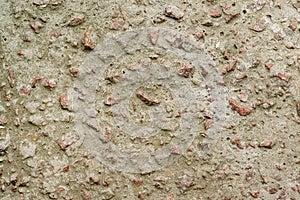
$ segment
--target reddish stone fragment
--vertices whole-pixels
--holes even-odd
[[[213,120],[209,119],[207,120],[206,121],[204,125],[205,130],[209,129],[213,123]]]
[[[292,4],[295,9],[299,9],[300,7],[300,2],[299,1],[297,2]]]
[[[221,17],[222,13],[221,9],[215,9],[211,11],[210,14],[211,17],[216,18]]]
[[[67,109],[69,105],[67,95],[61,95],[59,99],[61,108],[63,109]]]
[[[281,73],[276,74],[278,75],[274,75],[274,77],[278,77],[279,79],[284,81],[287,82],[288,82],[290,77],[285,75]]]
[[[223,70],[222,71],[223,74],[227,74],[226,73],[234,70],[236,66],[237,62],[237,60],[234,60],[232,64],[229,65]]]
[[[259,194],[259,191],[254,191],[256,192],[250,192],[250,195],[254,198],[258,198]]]
[[[37,35],[38,34],[40,33],[40,28],[41,27],[37,26],[34,22],[30,24],[30,26],[34,31]]]
[[[150,40],[153,45],[156,45],[159,35],[159,30],[154,30],[150,32],[149,35]]]
[[[236,145],[239,149],[243,149],[241,142],[239,138],[233,138],[231,141],[232,144]]]
[[[43,17],[38,18],[44,23],[48,22],[47,21],[47,18]]]
[[[36,83],[44,77],[36,76],[33,81],[31,85],[32,88],[35,88],[36,87]]]
[[[232,107],[232,109],[238,112],[241,116],[245,116],[250,114],[251,112],[252,111],[248,108],[244,106],[240,105],[238,105],[236,101],[232,99],[231,100],[230,98],[229,103]]]
[[[113,30],[121,30],[124,24],[124,20],[120,19],[115,21],[111,24],[110,29]]]
[[[75,68],[70,68],[69,71],[70,71],[70,75],[73,77],[77,77],[79,74],[79,69]]]
[[[253,25],[251,25],[250,24],[249,29],[256,32],[263,32],[261,31],[265,30],[266,26],[261,24],[257,24]]]
[[[203,38],[203,32],[199,30],[197,30],[193,32],[193,35],[196,36],[197,39],[199,39]]]
[[[225,23],[228,23],[233,19],[239,15],[240,15],[240,12],[235,12],[233,13],[232,13],[227,17],[225,21],[227,22]]]
[[[269,71],[272,67],[274,65],[271,63],[266,63],[265,66]]]
[[[56,79],[51,79],[49,80],[45,80],[43,84],[44,87],[47,87],[51,89],[55,87],[56,87],[56,86],[58,82]]]
[[[183,64],[183,67],[180,69],[179,69],[178,73],[180,76],[184,76],[185,78],[192,77],[195,71],[194,67],[190,66],[187,64]]]
[[[294,31],[297,29],[297,21],[296,20],[292,20],[289,26],[290,29]]]
[[[70,168],[69,165],[66,165],[63,169],[64,172],[68,172]]]
[[[84,34],[84,36],[82,40],[82,44],[85,45],[83,46],[89,49],[94,49],[95,47],[95,45],[92,39],[92,31],[90,27]]]
[[[261,147],[271,149],[272,147],[272,141],[268,141],[270,142],[263,142],[258,145],[258,147]]]
[[[176,146],[175,146],[170,149],[172,154],[180,155],[181,153],[180,154],[180,149]]]
[[[139,179],[134,179],[132,180],[134,184],[135,183],[137,185],[141,185],[143,182],[143,180]]]
[[[174,6],[167,6],[165,9],[165,15],[172,18],[179,20],[179,19],[183,18],[184,14],[178,7]]]
[[[144,93],[139,92],[135,95],[137,95],[137,97],[148,105],[156,105],[160,104],[160,101],[152,99],[143,94]]]
[[[269,191],[270,194],[274,194],[277,193],[278,189],[274,187],[275,188],[271,188]]]
[[[23,56],[24,55],[23,51],[19,50],[21,51],[19,51],[16,53],[20,56]]]
[[[31,92],[30,91],[26,86],[22,86],[19,90],[19,94],[22,95],[27,95]]]

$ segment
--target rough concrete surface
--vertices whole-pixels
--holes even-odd
[[[230,199],[300,199],[300,30],[300,1],[266,0],[225,1],[221,0],[180,0],[176,1],[150,0],[105,0],[97,1],[59,0],[25,1],[0,0],[0,200],[27,199],[97,199],[163,199],[167,200]]]

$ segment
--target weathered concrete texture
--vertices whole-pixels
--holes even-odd
[[[289,1],[277,0],[252,0],[238,1],[194,0],[172,1],[150,0],[56,1],[52,0],[42,1],[29,0],[23,1],[1,0],[0,9],[0,199],[169,199],[300,199],[300,102],[299,82],[300,54],[300,2],[296,0]]]
[[[204,127],[201,123],[201,117],[209,116],[211,123],[207,129],[207,137],[211,138],[202,144],[210,145],[221,132],[221,128],[226,118],[226,103],[225,87],[219,84],[223,81],[212,61],[205,53],[198,43],[177,32],[166,29],[134,29],[114,36],[108,36],[103,43],[98,44],[94,52],[90,53],[79,69],[80,74],[76,80],[71,97],[75,115],[75,131],[81,135],[85,148],[90,151],[102,162],[108,166],[119,171],[134,173],[149,173],[171,163],[188,149],[196,135]],[[201,115],[200,105],[205,109],[205,113]]]

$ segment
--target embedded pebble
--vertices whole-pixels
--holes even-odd
[[[67,161],[65,157],[64,158],[54,157],[54,158],[50,160],[50,163],[53,167],[53,171],[54,173],[58,173],[59,171],[63,170],[63,168],[67,165]]]
[[[265,30],[267,26],[267,23],[265,19],[263,18],[257,18],[255,23],[249,26],[249,29],[254,31],[257,32],[261,32]]]
[[[45,80],[43,84],[43,86],[51,89],[57,86],[58,82],[58,80],[56,79],[47,79],[49,80]]]
[[[64,94],[65,95],[61,95],[59,99],[61,108],[64,109],[69,109],[69,105],[70,107],[69,103],[68,96]]]
[[[79,140],[79,135],[78,137],[77,133],[73,132],[69,132],[63,136],[58,142],[59,145],[62,150],[67,150],[65,149],[74,143],[78,140]]]
[[[29,140],[24,140],[20,145],[20,151],[23,157],[23,159],[30,158],[28,157],[33,157],[35,155],[36,149],[37,148],[36,144],[28,141]]]
[[[210,13],[210,16],[214,18],[218,18],[222,16],[222,10],[218,8],[217,9],[213,9]]]
[[[44,118],[44,115],[40,114],[33,114],[35,115],[30,115],[28,121],[29,122],[34,125],[39,126],[46,125],[46,122]]]
[[[177,20],[182,19],[184,15],[184,11],[183,13],[178,7],[170,5],[169,5],[165,7],[165,15],[169,17],[173,18]]]
[[[93,33],[91,28],[87,29],[82,40],[82,43],[85,48],[92,50],[95,48],[95,37]]]
[[[25,105],[26,110],[31,114],[35,114],[36,113],[38,108],[40,105],[39,103],[33,101],[31,102],[27,102]]]

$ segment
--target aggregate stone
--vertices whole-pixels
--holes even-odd
[[[27,102],[25,105],[25,107],[30,114],[35,114],[36,113],[38,108],[40,105],[38,102],[30,101],[32,102]]]
[[[179,8],[175,6],[169,5],[170,6],[166,6],[165,9],[165,15],[172,18],[179,20],[179,19],[183,18],[184,14]]]
[[[54,158],[50,160],[50,163],[53,167],[53,172],[56,173],[63,170],[63,169],[67,164],[67,162],[65,158],[62,159],[58,157],[54,157]]]
[[[36,144],[27,140],[24,140],[20,145],[19,150],[20,148],[20,152],[22,155],[24,160],[25,159],[31,157],[33,157],[35,155],[37,146]]]
[[[33,114],[35,115],[30,115],[28,121],[29,122],[34,125],[39,126],[46,125],[47,123],[45,119],[44,120],[44,115],[40,114]]]
[[[60,147],[63,150],[67,150],[65,149],[74,143],[78,140],[79,140],[79,137],[77,133],[71,132],[66,133],[64,136],[61,137],[63,138],[59,139],[58,143]]]

